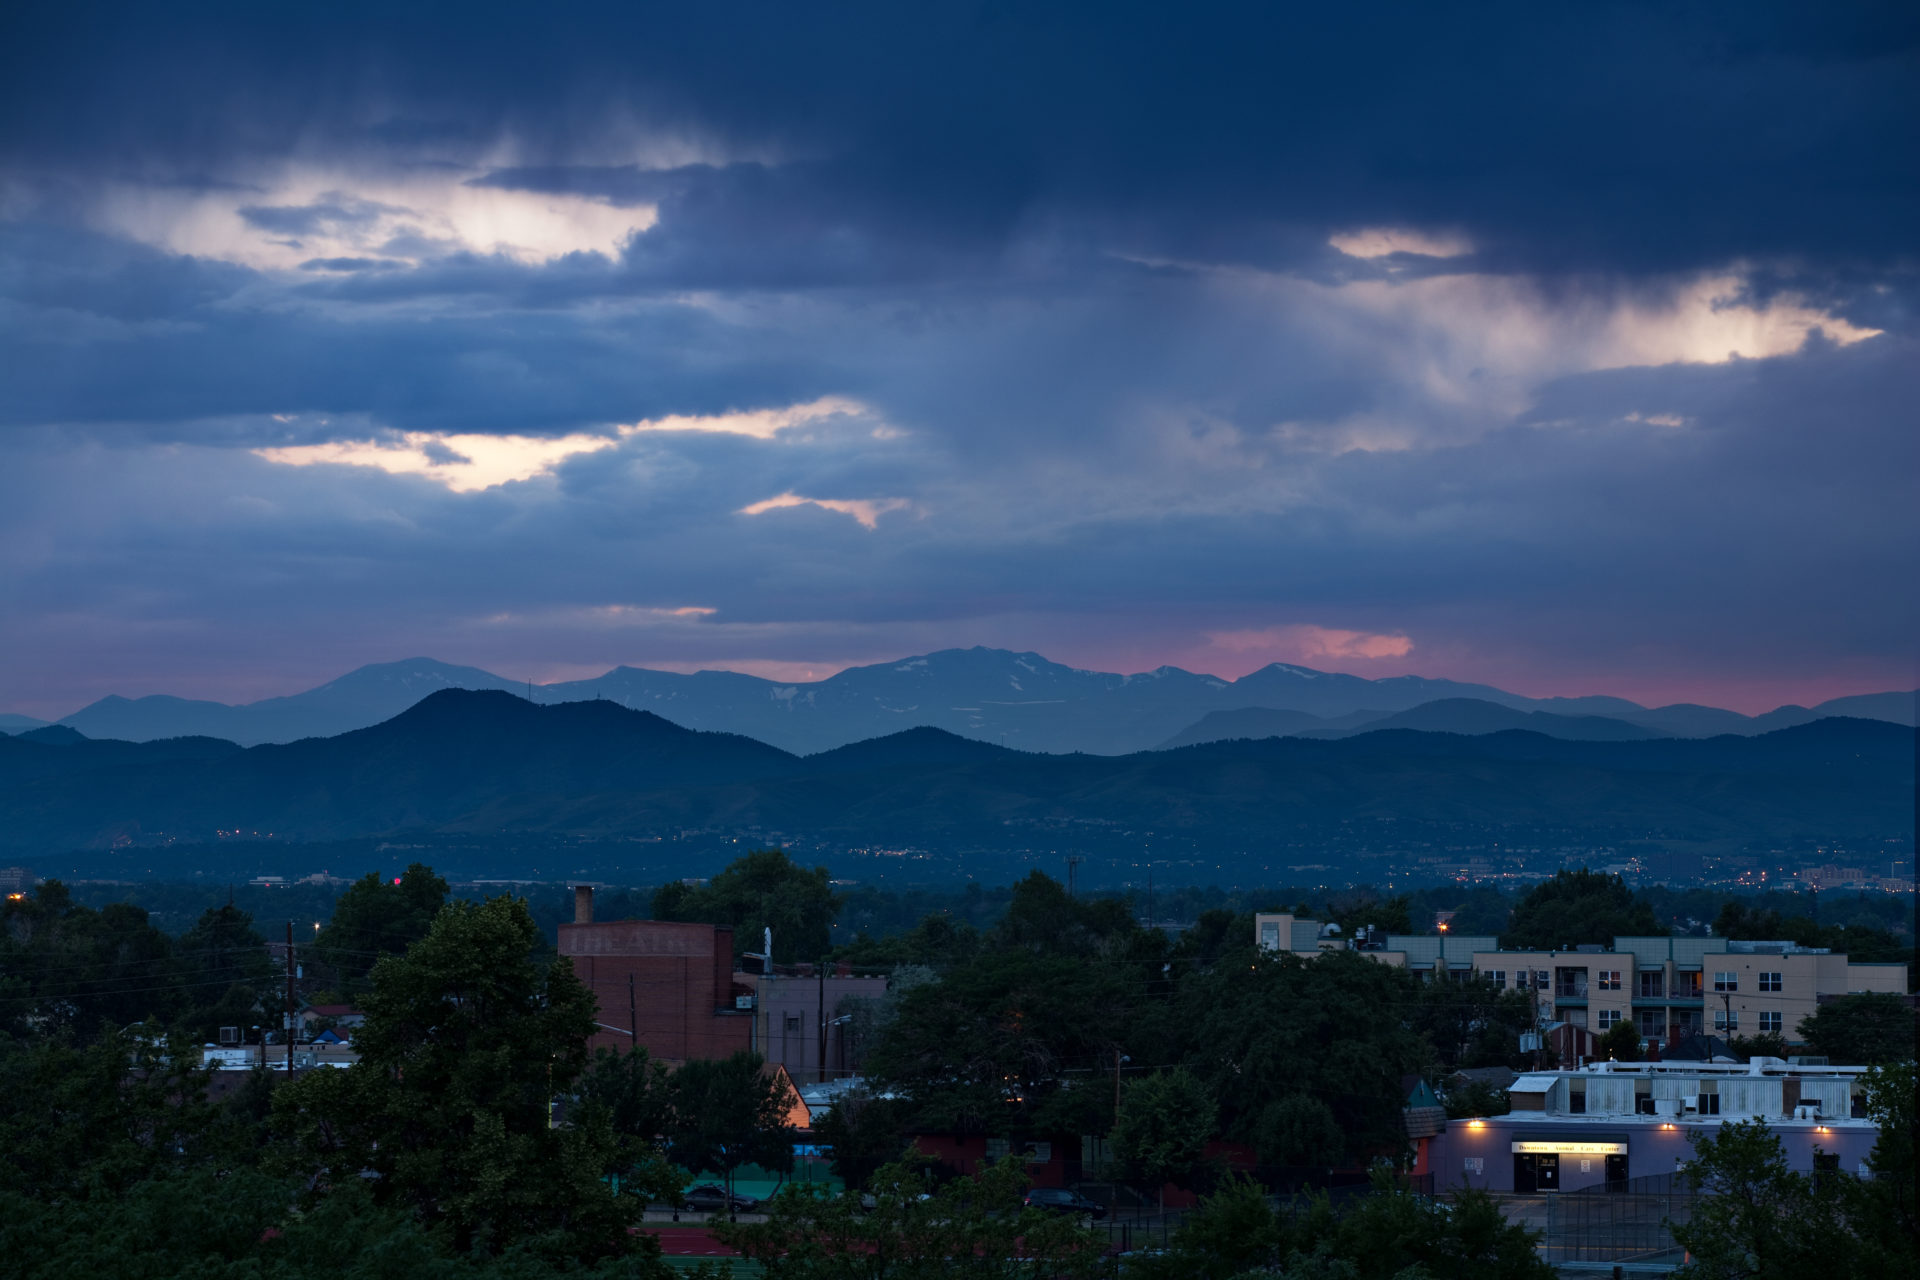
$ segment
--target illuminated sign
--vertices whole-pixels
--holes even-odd
[[[1513,1154],[1612,1155],[1624,1155],[1629,1152],[1626,1143],[1605,1142],[1558,1141],[1515,1141],[1510,1145]]]

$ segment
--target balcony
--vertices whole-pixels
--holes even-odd
[[[1585,979],[1572,981],[1556,981],[1554,988],[1554,997],[1556,1001],[1577,999],[1584,1001],[1588,996],[1588,983]]]

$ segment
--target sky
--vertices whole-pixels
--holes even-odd
[[[1759,709],[1914,685],[1920,568],[1920,9],[1910,4],[1536,5],[562,4],[105,5],[14,0],[0,24],[0,709],[56,717],[107,693],[248,699],[298,691],[363,663],[426,655],[544,681],[631,665],[807,677],[939,648],[986,643],[1109,671],[1176,665],[1233,678],[1275,660],[1367,675],[1448,675],[1536,695],[1598,693]]]

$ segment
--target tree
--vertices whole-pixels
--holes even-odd
[[[1849,1213],[1860,1248],[1862,1262],[1855,1274],[1891,1276],[1920,1274],[1920,1221],[1916,1221],[1915,1065],[1910,1061],[1870,1071],[1865,1078],[1868,1114],[1879,1127],[1879,1134],[1866,1162],[1870,1179],[1844,1184],[1850,1194]]]
[[[1449,1205],[1400,1189],[1385,1172],[1376,1172],[1369,1194],[1353,1198],[1337,1210],[1322,1193],[1314,1193],[1288,1210],[1276,1210],[1255,1182],[1232,1178],[1188,1216],[1165,1253],[1134,1259],[1128,1274],[1142,1280],[1220,1280],[1253,1274],[1283,1280],[1552,1280],[1553,1270],[1536,1255],[1536,1234],[1506,1220],[1499,1206],[1485,1193],[1464,1190]]]
[[[1688,1251],[1692,1260],[1678,1274],[1689,1280],[1731,1280],[1735,1277],[1771,1280],[1822,1274],[1861,1274],[1849,1264],[1855,1251],[1843,1217],[1844,1192],[1839,1179],[1815,1179],[1790,1171],[1782,1144],[1763,1119],[1725,1123],[1716,1131],[1698,1131],[1693,1137],[1695,1155],[1684,1171],[1705,1192],[1696,1202],[1689,1222],[1672,1225],[1674,1239]]]
[[[279,1164],[321,1195],[371,1175],[375,1202],[409,1211],[425,1226],[442,1232],[455,1252],[495,1254],[529,1241],[586,1261],[627,1252],[629,1211],[604,1179],[621,1164],[621,1150],[604,1108],[585,1108],[575,1124],[553,1128],[551,1099],[570,1092],[587,1067],[587,1040],[594,1030],[595,1001],[564,958],[536,962],[539,934],[523,901],[501,896],[479,904],[458,901],[441,910],[427,935],[402,957],[386,956],[373,968],[364,1024],[356,1040],[361,1059],[346,1070],[314,1072],[278,1090],[273,1113],[283,1141]]]
[[[682,1177],[667,1167],[662,1148],[673,1122],[673,1099],[669,1069],[638,1045],[626,1052],[601,1047],[581,1081],[575,1098],[582,1118],[590,1125],[604,1123],[614,1134],[618,1148],[611,1165],[623,1188],[650,1201],[670,1199],[681,1185]]]
[[[170,1023],[182,1007],[184,994],[173,966],[174,940],[151,924],[147,912],[129,903],[113,903],[97,911],[75,904],[63,883],[48,879],[22,898],[0,900],[0,1026],[22,1035],[70,1033],[86,1040],[153,1018]]]
[[[1555,950],[1581,944],[1609,944],[1616,935],[1666,935],[1647,902],[1637,897],[1620,876],[1580,869],[1576,871],[1563,870],[1528,892],[1514,907],[1501,942],[1502,949]]]
[[[795,1097],[783,1072],[767,1069],[761,1055],[742,1051],[721,1060],[691,1060],[680,1066],[669,1078],[671,1105],[668,1133],[673,1158],[693,1172],[711,1172],[723,1178],[730,1193],[735,1170],[748,1163],[783,1172],[792,1167],[792,1133],[788,1120]]]
[[[1183,1067],[1137,1079],[1128,1085],[1122,1097],[1112,1134],[1114,1151],[1129,1180],[1142,1187],[1158,1189],[1168,1182],[1187,1189],[1205,1164],[1205,1148],[1216,1132],[1217,1107],[1203,1085]]]
[[[229,903],[204,912],[194,926],[181,936],[177,948],[177,961],[182,983],[194,996],[184,1024],[197,1043],[212,1041],[222,1025],[273,1027],[282,1023],[283,998],[279,990],[280,974],[266,950],[266,941],[253,926],[252,916]]]
[[[1126,902],[1110,897],[1083,899],[1070,896],[1061,883],[1039,871],[1034,871],[1014,885],[1008,907],[993,935],[997,945],[1045,954],[1089,956],[1107,951],[1137,929]]]
[[[314,940],[313,954],[336,974],[340,994],[348,999],[365,986],[374,965],[382,956],[397,955],[427,935],[437,914],[448,900],[449,885],[425,864],[411,863],[395,884],[372,872],[349,886],[337,901],[330,919]]]
[[[206,1164],[220,1110],[206,1101],[207,1072],[199,1069],[196,1047],[181,1040],[170,1043],[157,1023],[133,1031],[110,1033],[84,1049],[54,1040],[29,1043],[0,1041],[0,1151],[0,1191],[44,1201],[90,1201],[117,1197],[142,1182]]]
[[[1916,1031],[1916,1011],[1900,996],[1882,993],[1860,993],[1840,996],[1821,1004],[1814,1013],[1800,1021],[1798,1032],[1810,1047],[1836,1064],[1875,1065],[1911,1060],[1914,1055]]]
[[[1331,1107],[1319,1099],[1297,1093],[1268,1103],[1256,1118],[1252,1134],[1257,1155],[1262,1163],[1283,1166],[1328,1165],[1339,1163],[1349,1152],[1348,1144]]]
[[[1170,1022],[1179,1036],[1171,1050],[1204,1082],[1219,1103],[1224,1136],[1268,1147],[1268,1155],[1291,1154],[1324,1165],[1405,1152],[1402,1077],[1420,1072],[1431,1051],[1408,1025],[1405,1012],[1416,1000],[1412,976],[1354,952],[1330,952],[1311,960],[1259,952],[1249,944],[1209,970],[1184,977],[1170,1002]],[[1295,1095],[1320,1102],[1332,1115],[1331,1127],[1299,1103],[1274,1111],[1273,1107]],[[1288,1134],[1326,1140],[1326,1146],[1310,1152]]]
[[[1123,978],[1111,967],[1016,949],[989,953],[934,982],[923,983],[900,994],[898,1011],[868,1058],[868,1074],[913,1100],[913,1123],[924,1132],[986,1133],[1008,1137],[1105,1131],[1112,1124],[1111,1095],[1106,1090],[1070,1087],[1069,1082],[1112,1070],[1132,1000]]]
[[[1637,1029],[1631,1021],[1622,1018],[1598,1038],[1597,1050],[1609,1059],[1621,1062],[1637,1062],[1641,1055],[1641,1038]]]
[[[865,1188],[877,1169],[901,1160],[912,1144],[904,1127],[911,1104],[908,1100],[861,1093],[850,1093],[839,1096],[825,1115],[814,1120],[816,1139],[832,1148],[831,1170],[853,1189]]]
[[[1535,1026],[1535,1012],[1528,992],[1497,989],[1489,978],[1475,974],[1463,979],[1416,983],[1408,1010],[1409,1026],[1428,1040],[1436,1064],[1448,1068],[1462,1068],[1515,1065],[1518,1061],[1518,1036]]]
[[[890,1164],[877,1171],[866,1196],[852,1189],[835,1194],[811,1184],[788,1184],[766,1204],[767,1221],[756,1224],[723,1224],[715,1228],[715,1236],[764,1269],[771,1280],[944,1280],[1089,1280],[1109,1274],[1104,1240],[1068,1218],[1025,1207],[1022,1199],[1029,1181],[1017,1161],[1002,1161],[936,1187],[923,1160]]]
[[[675,881],[662,886],[655,894],[651,908],[655,919],[706,923],[733,928],[736,954],[760,948],[764,928],[772,928],[775,954],[785,963],[814,960],[825,956],[832,946],[831,929],[840,904],[832,891],[828,869],[821,865],[809,870],[796,865],[781,849],[762,849],[736,860],[702,887]]]

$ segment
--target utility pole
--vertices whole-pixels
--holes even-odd
[[[827,1037],[828,1025],[825,1004],[825,988],[827,960],[823,957],[818,968],[818,1020],[819,1024],[818,1077],[819,1082],[824,1084],[827,1080]]]
[[[636,998],[635,975],[630,970],[628,978],[630,1023],[630,1054],[637,1046],[637,1003]]]
[[[285,1033],[287,1037],[286,1052],[286,1063],[289,1080],[292,1076],[294,1052],[294,971],[292,926],[290,919],[286,924],[285,972],[286,976],[286,1004]]]
[[[1069,895],[1071,899],[1076,896],[1076,868],[1084,860],[1079,854],[1071,854],[1066,857]]]

